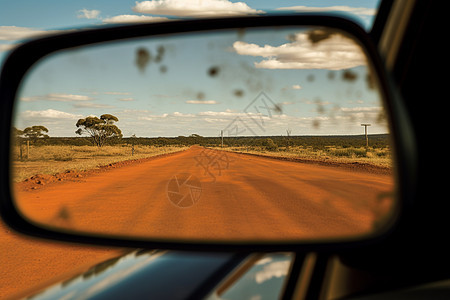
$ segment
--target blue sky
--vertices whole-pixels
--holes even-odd
[[[75,1],[63,0],[44,0],[40,1],[26,0],[18,0],[10,1],[0,0],[0,25],[7,26],[14,26],[44,29],[57,29],[76,26],[83,26],[98,23],[103,19],[111,18],[116,16],[125,15],[150,15],[159,16],[159,14],[142,13],[132,8],[136,7],[136,3],[141,3],[146,1],[100,0],[79,0]],[[379,0],[346,0],[342,1],[332,0],[285,0],[279,1],[257,0],[244,1],[246,5],[252,9],[267,11],[278,10],[276,9],[300,6],[313,7],[338,7],[376,9],[379,4]],[[98,14],[82,17],[84,8],[89,11],[98,11]],[[179,1],[191,6],[195,6],[194,1]],[[349,14],[358,11],[348,9]],[[363,15],[358,15],[357,18],[367,18]],[[235,3],[239,1],[230,1]]]
[[[175,136],[195,133],[207,136],[217,136],[222,129],[226,135],[285,135],[288,129],[292,135],[331,134],[361,134],[363,130],[359,123],[373,123],[369,132],[386,133],[386,125],[380,118],[382,106],[377,91],[367,88],[366,78],[368,70],[352,43],[348,41],[345,50],[335,48],[336,55],[345,52],[347,58],[329,56],[320,66],[309,63],[308,58],[330,52],[330,48],[342,44],[342,36],[331,39],[301,57],[302,51],[308,46],[305,29],[297,28],[281,32],[247,32],[243,38],[235,31],[219,37],[212,35],[186,38],[148,39],[113,46],[94,48],[63,54],[40,63],[28,77],[21,91],[15,126],[19,128],[34,125],[43,125],[50,129],[49,136],[75,136],[77,118],[106,113],[115,114],[119,119],[118,125],[126,136]],[[1,2],[0,19],[0,62],[21,39],[71,28],[99,26],[124,22],[154,21],[234,14],[263,14],[269,11],[313,11],[330,10],[344,12],[369,29],[379,1],[254,1],[238,2],[211,0],[202,0],[203,8],[187,0],[143,1],[20,1]],[[139,69],[136,63],[138,49],[144,49],[143,54],[150,54],[151,63],[144,63],[145,69]],[[348,72],[358,78],[350,82],[343,79]],[[155,60],[162,45],[161,60]]]
[[[206,1],[194,0],[163,0],[141,1],[105,0],[80,0],[76,1],[62,0],[44,0],[40,1],[26,0],[18,0],[12,1],[0,0],[0,62],[4,57],[5,52],[14,44],[23,39],[45,33],[47,31],[115,23],[122,21],[132,21],[150,19],[158,20],[158,18],[189,18],[189,14],[180,12],[180,3],[187,7],[196,8],[200,12],[207,10],[214,12],[208,15],[223,14],[225,10],[213,10],[221,2],[228,4],[225,9],[232,8],[226,11],[233,13],[234,5],[240,3],[247,8],[248,12],[258,11],[259,13],[274,12],[327,11],[337,11],[351,17],[365,27],[370,28],[379,4],[379,0],[348,0],[344,1],[330,0],[286,0],[282,1],[256,0],[241,2],[225,0],[210,0]],[[155,2],[154,7],[145,9],[143,4]],[[205,7],[195,4],[201,2]],[[245,14],[245,9],[239,12]]]

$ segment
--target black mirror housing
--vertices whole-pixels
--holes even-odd
[[[407,213],[411,195],[408,194],[408,188],[414,184],[415,168],[415,146],[407,116],[397,95],[391,86],[389,77],[376,48],[367,32],[354,22],[332,15],[300,14],[298,15],[281,15],[192,20],[120,26],[75,31],[65,34],[49,36],[28,42],[18,47],[12,52],[4,63],[0,78],[1,122],[3,133],[0,137],[1,141],[0,158],[0,213],[5,223],[18,232],[32,236],[69,242],[126,247],[152,248],[186,250],[227,251],[284,251],[309,250],[318,251],[334,249],[342,249],[375,243],[393,232]],[[180,240],[128,238],[97,235],[86,235],[54,230],[31,222],[21,214],[14,202],[11,178],[11,129],[13,121],[13,113],[18,91],[25,75],[32,66],[43,57],[62,50],[120,40],[180,33],[202,32],[229,29],[297,26],[326,26],[346,33],[354,37],[365,50],[379,82],[383,94],[386,101],[385,105],[390,123],[395,163],[394,169],[398,199],[394,217],[388,224],[374,234],[360,238],[328,240],[324,242],[311,241],[270,243],[266,242],[234,242],[230,243],[204,240]]]

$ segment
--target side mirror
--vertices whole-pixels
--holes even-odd
[[[80,31],[35,40],[21,46],[11,53],[2,70],[0,84],[3,128],[10,128],[1,137],[2,190],[1,214],[7,224],[25,234],[68,241],[154,248],[226,250],[292,250],[299,247],[345,246],[373,240],[388,233],[398,221],[405,201],[403,190],[410,180],[400,176],[409,172],[410,156],[403,156],[409,144],[407,119],[389,86],[380,58],[365,31],[350,21],[332,16],[290,15],[196,20],[126,26]]]

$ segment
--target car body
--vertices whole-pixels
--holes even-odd
[[[430,153],[429,133],[433,131],[437,117],[430,121],[423,121],[423,115],[436,115],[436,106],[423,101],[427,98],[438,99],[443,97],[443,85],[436,84],[434,80],[438,74],[438,64],[430,64],[430,58],[435,57],[435,41],[430,33],[442,28],[436,16],[440,6],[434,1],[417,1],[413,2],[403,1],[383,1],[373,29],[370,34],[386,64],[390,83],[401,97],[413,127],[412,135],[402,137],[415,142],[418,148],[408,149],[401,154],[410,155],[415,164],[408,166],[414,184],[403,191],[411,201],[402,203],[402,214],[399,222],[386,234],[377,239],[344,247],[333,245],[302,247],[293,247],[288,263],[288,272],[271,278],[283,278],[278,297],[285,299],[395,299],[410,297],[422,299],[448,298],[449,265],[447,236],[449,221],[444,187],[437,178],[436,166],[442,165],[442,159]],[[211,253],[141,250],[104,263],[75,278],[35,294],[36,299],[56,299],[80,294],[92,288],[95,292],[91,298],[97,299],[153,297],[160,299],[179,299],[220,298],[220,293],[239,283],[249,269],[262,261],[269,262],[274,261],[272,255],[286,255],[273,252],[258,254],[248,251],[221,252],[218,247],[201,246]],[[254,289],[246,297],[256,296],[263,299],[264,293]]]

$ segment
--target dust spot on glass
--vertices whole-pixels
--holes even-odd
[[[348,118],[350,122],[356,122],[356,116],[353,114],[349,114]]]
[[[158,63],[162,61],[165,51],[165,50],[164,46],[161,45],[157,47],[157,54],[154,60],[154,62]]]
[[[161,62],[163,59],[165,51],[166,51],[164,46],[163,45],[159,45],[156,50],[156,56],[153,57],[150,50],[146,49],[145,47],[141,47],[136,50],[136,58],[135,63],[139,70],[143,73],[146,69],[150,63],[152,61],[157,64]],[[165,65],[161,65],[159,69],[160,73],[164,73],[167,71],[167,67]]]
[[[377,118],[377,122],[380,123],[385,123],[387,120],[387,118],[385,110],[382,110],[378,113]]]
[[[307,76],[307,81],[309,82],[313,82],[315,80],[315,76],[312,74],[311,74]]]
[[[240,28],[236,30],[237,34],[237,39],[236,37],[237,41],[238,41],[242,40],[245,34],[246,29],[244,28]]]
[[[234,96],[238,97],[242,97],[244,95],[244,91],[241,89],[235,89],[233,92]]]
[[[316,119],[317,120],[313,120],[312,123],[312,127],[315,129],[319,129],[320,127],[320,121]]]
[[[296,40],[296,35],[292,33],[293,34],[290,34],[287,36],[287,40],[291,42],[295,42],[297,39]]]
[[[208,70],[208,74],[210,77],[214,77],[218,75],[220,70],[221,69],[217,66],[211,66]]]
[[[336,115],[338,115],[341,110],[341,107],[339,105],[335,104],[334,104],[333,108],[328,112],[328,116],[331,121],[332,121],[335,125],[338,120],[337,121]]]
[[[71,214],[69,210],[66,206],[62,206],[57,212],[52,221],[56,224],[63,225],[70,225],[71,218]]]
[[[281,104],[274,104],[274,108],[273,109],[276,113],[280,113],[281,115],[282,111],[282,107]]]
[[[319,114],[323,114],[327,111],[325,111],[325,107],[324,105],[320,99],[316,99],[315,102],[317,106],[317,111]]]
[[[149,51],[145,48],[141,47],[143,48],[138,48],[136,51],[136,60],[135,62],[138,68],[141,72],[144,72],[147,66],[151,60],[151,55]]]
[[[328,39],[331,35],[335,33],[334,31],[324,30],[319,29],[315,30],[312,30],[308,32],[308,38],[312,44],[315,44],[324,40]]]
[[[333,71],[329,71],[327,75],[328,79],[330,80],[334,80],[336,76],[335,72]]]
[[[378,229],[383,227],[393,215],[394,211],[393,207],[395,200],[395,194],[392,192],[384,192],[377,195],[377,199],[376,204],[373,208],[372,212],[374,215],[373,229]]]
[[[353,82],[357,79],[358,75],[354,72],[350,70],[344,70],[342,74],[342,80],[345,81],[349,82]]]
[[[240,79],[242,78],[241,82],[245,83],[246,89],[253,92],[257,93],[262,90],[270,91],[273,84],[273,80],[272,80],[271,76],[267,76],[265,72],[260,69],[255,68],[255,67],[247,62],[241,61],[240,66],[242,71],[234,74],[233,73],[234,79]]]
[[[203,100],[205,97],[204,93],[202,92],[198,92],[196,98],[199,100]]]
[[[61,220],[66,220],[66,221],[70,219],[70,214],[68,210],[64,205],[63,208],[62,206],[58,213],[58,218],[63,219]]]

